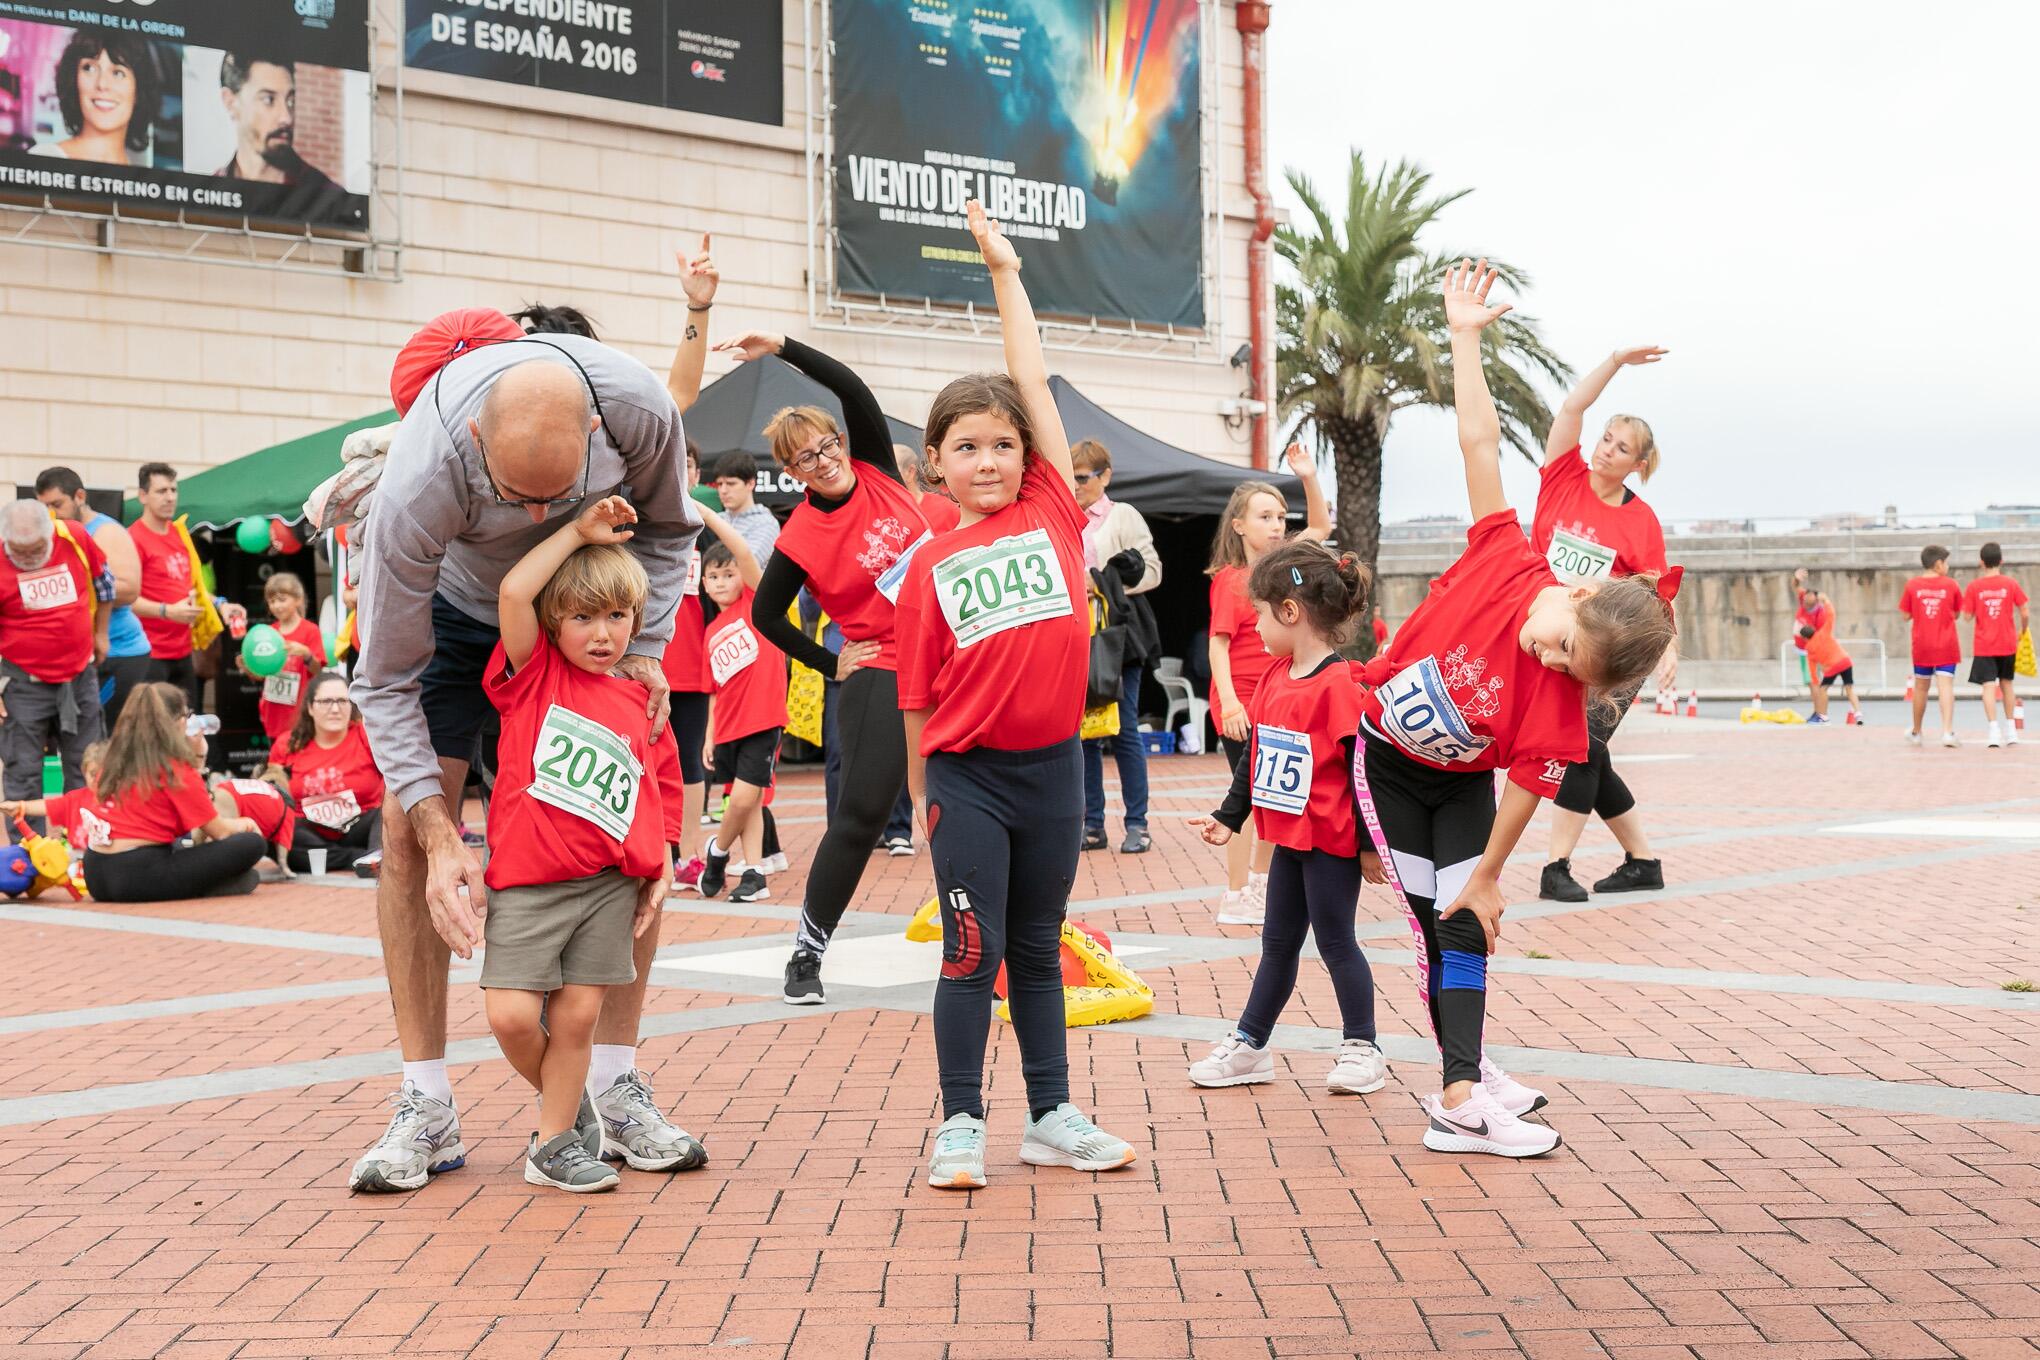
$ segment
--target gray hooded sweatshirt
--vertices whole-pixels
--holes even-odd
[[[664,384],[641,363],[601,343],[568,334],[485,346],[451,360],[419,395],[391,443],[386,465],[357,541],[361,560],[358,606],[362,651],[351,689],[388,790],[405,810],[442,791],[439,768],[421,704],[420,677],[435,650],[430,610],[435,594],[464,614],[491,627],[498,624],[498,595],[503,577],[526,553],[601,496],[622,493],[638,511],[634,537],[627,543],[651,579],[643,627],[628,653],[659,658],[670,639],[684,571],[703,521],[685,487],[685,444],[679,414]],[[586,500],[553,509],[544,523],[534,523],[523,507],[498,505],[467,427],[498,375],[533,359],[582,367],[604,420],[591,437]]]

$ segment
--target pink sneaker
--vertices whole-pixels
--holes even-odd
[[[676,890],[684,890],[698,891],[698,883],[704,867],[703,860],[697,856],[679,866],[675,874],[674,885]]]
[[[1423,1138],[1425,1148],[1440,1152],[1476,1152],[1515,1158],[1534,1157],[1550,1152],[1561,1143],[1558,1133],[1547,1126],[1520,1120],[1502,1107],[1484,1086],[1475,1085],[1469,1098],[1455,1109],[1445,1109],[1439,1096],[1430,1097],[1423,1103],[1429,1120]]]
[[[1505,1110],[1519,1118],[1549,1104],[1544,1094],[1517,1081],[1484,1054],[1481,1060],[1481,1084]]]

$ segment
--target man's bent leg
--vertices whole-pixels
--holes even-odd
[[[384,860],[376,888],[379,931],[401,1052],[406,1062],[442,1060],[446,1049],[449,947],[434,929],[425,899],[426,859],[409,818],[392,804],[383,817]],[[441,757],[442,787],[448,790],[448,810],[457,810],[467,771],[466,762]]]

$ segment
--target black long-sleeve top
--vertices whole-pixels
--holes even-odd
[[[841,403],[845,416],[845,440],[850,456],[904,484],[893,449],[890,428],[872,392],[850,368],[815,349],[788,336],[779,357],[828,389]],[[759,632],[794,659],[832,680],[835,676],[836,655],[790,622],[787,611],[808,580],[806,571],[783,551],[768,560],[755,594],[752,617]],[[848,499],[832,499],[808,490],[805,503],[819,513],[829,514],[841,509]]]

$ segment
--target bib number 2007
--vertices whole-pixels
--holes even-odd
[[[618,841],[627,839],[633,823],[643,769],[625,741],[609,729],[556,705],[551,707],[539,734],[530,791],[532,797],[590,822]]]

